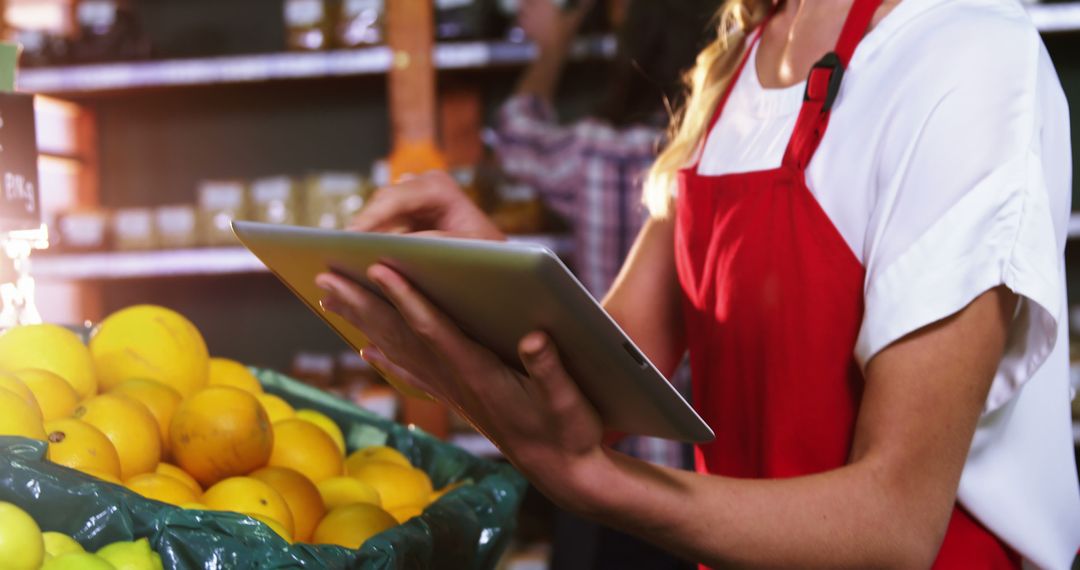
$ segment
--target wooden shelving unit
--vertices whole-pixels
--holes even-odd
[[[22,70],[18,78],[18,89],[25,92],[68,96],[120,91],[205,86],[290,80],[334,78],[386,74],[393,63],[392,50],[385,45],[351,50],[283,53],[57,67]],[[436,70],[483,69],[523,65],[536,57],[536,49],[532,44],[503,41],[474,41],[436,44],[432,56]],[[573,49],[572,60],[610,59],[615,54],[616,42],[609,34],[578,39]]]

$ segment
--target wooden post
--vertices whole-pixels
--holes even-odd
[[[393,62],[388,79],[389,98],[393,149],[389,160],[392,179],[396,180],[405,174],[416,174],[434,169],[445,168],[446,162],[437,147],[436,86],[436,72],[432,58],[434,39],[434,14],[431,0],[395,0],[387,3],[387,41],[393,52]]]
[[[437,148],[436,72],[432,58],[434,38],[434,14],[431,0],[393,0],[387,2],[387,40],[393,52],[393,64],[388,79],[392,145],[392,151],[389,161],[392,180],[398,180],[402,175],[423,173],[429,170],[445,168],[447,163]],[[416,425],[437,437],[444,438],[449,434],[449,414],[446,408],[434,402],[405,396],[402,407],[402,415],[405,422]]]

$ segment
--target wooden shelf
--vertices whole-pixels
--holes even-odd
[[[231,247],[133,252],[119,252],[49,255],[38,256],[32,259],[32,275],[38,280],[50,282],[184,277],[268,273],[267,267],[246,249],[241,247]],[[566,255],[572,252],[573,242],[567,235],[526,235],[522,236],[511,236],[511,241],[541,244],[559,255]]]
[[[21,91],[43,94],[71,95],[144,89],[231,84],[385,74],[389,70],[393,60],[392,52],[388,46],[377,46],[369,48],[318,52],[282,53],[72,66],[30,69],[20,71],[17,88]],[[504,41],[486,42],[479,41],[437,44],[433,56],[436,67],[442,70],[474,69],[520,65],[535,59],[536,49],[533,44]],[[616,49],[615,37],[608,35],[584,37],[575,43],[570,57],[575,60],[606,59],[613,57]]]
[[[1044,33],[1080,31],[1080,2],[1065,2],[1061,3],[1037,4],[1026,5],[1027,10],[1037,28]]]

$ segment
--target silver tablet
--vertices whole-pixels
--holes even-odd
[[[636,435],[647,435],[692,442],[706,442],[715,438],[711,429],[650,362],[553,253],[541,245],[349,232],[235,221],[235,234],[271,271],[354,348],[359,350],[368,342],[362,333],[340,317],[320,311],[318,303],[324,293],[313,284],[316,274],[330,270],[346,276],[372,290],[377,290],[365,277],[367,267],[380,261],[401,273],[475,340],[490,349],[507,363],[521,370],[516,344],[530,331],[543,330],[554,339],[566,368],[595,407],[609,429]]]

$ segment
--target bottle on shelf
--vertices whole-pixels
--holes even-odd
[[[159,247],[158,236],[153,209],[148,208],[122,208],[115,211],[112,217],[112,232],[114,248],[119,251],[135,251],[155,249]]]
[[[248,218],[245,184],[237,180],[208,180],[200,183],[197,192],[198,223],[201,243],[208,246],[229,246],[236,245],[237,241],[231,227],[232,220]]]
[[[302,51],[314,51],[328,49],[334,24],[332,18],[333,8],[330,0],[284,0],[284,20],[286,35],[286,47],[291,50]]]
[[[257,179],[251,182],[249,199],[251,219],[258,222],[280,224],[294,225],[299,222],[298,203],[298,190],[296,182],[288,176],[275,176]]]
[[[185,204],[163,205],[154,210],[154,219],[158,236],[158,241],[161,247],[171,249],[181,249],[195,247],[198,243],[197,219],[195,205]]]
[[[381,44],[385,41],[385,7],[384,0],[341,0],[340,9],[335,28],[335,43],[338,48],[353,48]]]

